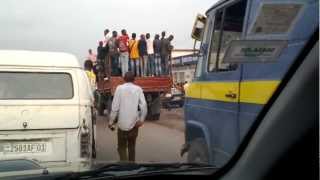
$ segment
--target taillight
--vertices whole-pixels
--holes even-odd
[[[89,129],[86,123],[86,121],[87,120],[83,119],[83,122],[81,126],[80,135],[80,156],[84,158],[85,156],[86,158],[90,157],[90,134]]]

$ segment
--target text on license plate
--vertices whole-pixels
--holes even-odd
[[[47,151],[47,144],[45,143],[20,143],[18,144],[11,144],[11,148],[6,148],[8,149],[7,150],[11,149],[9,150],[13,153],[43,153]]]

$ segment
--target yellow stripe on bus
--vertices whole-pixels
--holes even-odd
[[[229,93],[233,93],[237,95],[237,97],[238,97],[238,87],[239,83],[237,82],[216,82],[214,83],[208,83],[202,84],[201,89],[201,99],[212,100],[222,101],[227,102],[238,102],[238,98],[231,98],[226,97],[226,94]]]
[[[187,97],[200,99],[201,97],[200,89],[201,87],[201,83],[196,82],[198,83],[193,83],[187,84],[187,86],[185,90],[186,95]]]
[[[239,94],[238,88],[239,82],[194,82],[189,84],[186,90],[186,96],[191,98],[208,100],[212,100],[228,102],[238,102]],[[240,103],[266,104],[278,86],[281,81],[276,81],[245,81],[241,82],[240,91],[241,94],[240,99]],[[229,97],[226,97],[226,95],[231,93],[236,94],[237,98],[233,99]]]
[[[278,86],[280,82],[281,81],[243,81],[245,82],[241,82],[240,93],[241,93],[240,98],[240,102],[245,103],[264,104],[266,104]]]

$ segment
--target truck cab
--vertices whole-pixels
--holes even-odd
[[[242,140],[247,133],[259,113],[271,97],[297,56],[303,49],[308,40],[316,31],[318,27],[318,1],[314,0],[301,1],[297,0],[220,0],[208,10],[205,15],[197,16],[195,26],[192,32],[192,37],[201,42],[200,50],[201,56],[198,60],[194,79],[187,87],[184,107],[186,128],[185,133],[185,144],[182,152],[188,151],[188,161],[207,163],[221,168],[234,154]]]

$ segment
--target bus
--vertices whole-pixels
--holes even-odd
[[[217,167],[223,166],[233,155],[259,113],[271,97],[288,70],[311,37],[318,33],[318,9],[319,5],[317,0],[220,0],[215,4],[203,15],[198,15],[191,36],[197,41],[201,41],[200,54],[195,73],[195,77],[186,90],[184,109],[185,119],[185,143],[182,148],[182,156],[186,151],[188,162],[197,162],[208,163]]]

